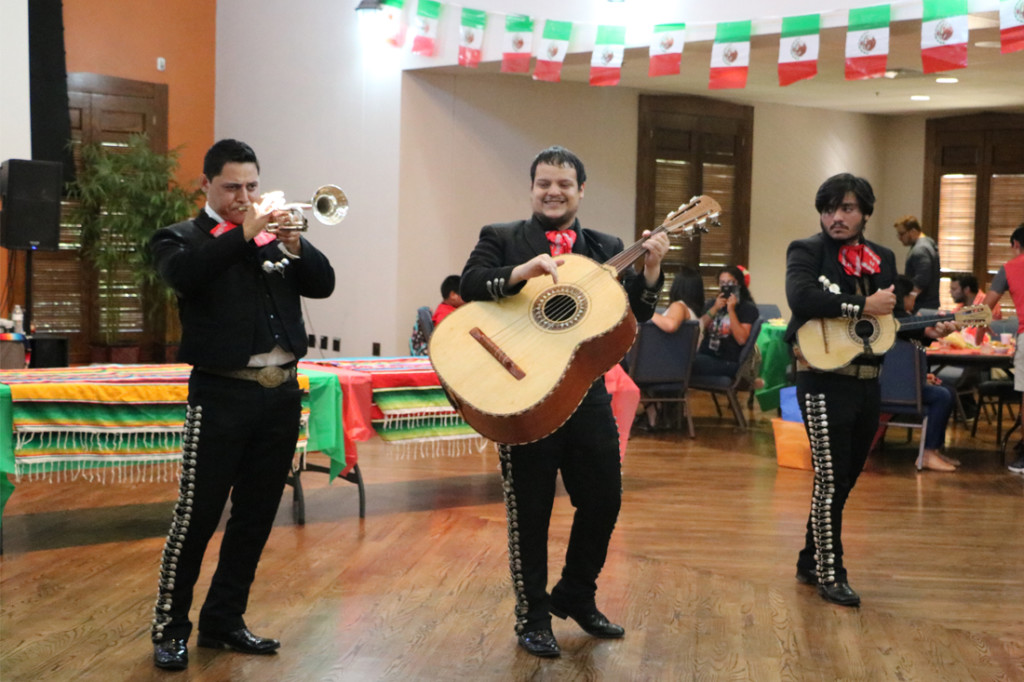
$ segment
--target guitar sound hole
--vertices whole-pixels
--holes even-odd
[[[869,339],[874,335],[875,329],[874,325],[868,320],[861,319],[856,322],[854,329],[856,336],[862,340]]]
[[[553,297],[544,303],[544,315],[547,319],[557,323],[565,322],[574,316],[577,309],[576,303],[570,296],[564,295],[558,295]]]

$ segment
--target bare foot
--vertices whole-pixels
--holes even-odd
[[[952,464],[946,462],[936,450],[925,450],[918,462],[917,468],[943,472],[951,472],[956,471],[956,467]]]

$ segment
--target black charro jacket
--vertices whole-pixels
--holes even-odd
[[[275,240],[261,247],[245,240],[241,226],[214,238],[211,233],[217,222],[203,211],[196,218],[163,228],[154,234],[149,243],[159,274],[177,294],[183,337],[177,360],[197,366],[224,369],[244,368],[252,354],[270,351],[273,344],[265,348],[270,326],[266,318],[269,313],[277,315],[285,337],[280,345],[300,357],[306,354],[307,340],[301,308],[301,297],[327,298],[335,287],[334,271],[327,258],[307,241],[302,239],[301,259],[290,259],[283,272],[263,270],[264,262],[280,263],[286,257]]]

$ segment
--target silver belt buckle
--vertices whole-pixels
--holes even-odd
[[[257,373],[257,381],[263,388],[276,388],[286,381],[289,372],[278,366],[267,366],[259,369]]]

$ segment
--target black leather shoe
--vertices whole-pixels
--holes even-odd
[[[796,580],[801,583],[807,585],[816,586],[818,583],[816,569],[813,568],[809,569],[802,569],[798,566],[796,573]]]
[[[611,623],[596,607],[586,611],[560,607],[552,603],[550,610],[551,614],[564,620],[567,616],[574,620],[585,632],[592,636],[602,638],[620,638],[624,636],[625,630],[621,626]]]
[[[836,582],[828,585],[823,584],[819,584],[817,588],[818,594],[825,600],[835,604],[846,606],[860,606],[860,596],[845,582]]]
[[[187,668],[188,664],[188,654],[186,641],[182,639],[169,639],[158,643],[154,643],[154,665],[159,668],[170,670],[183,670]]]
[[[198,638],[199,647],[228,649],[247,654],[263,655],[274,653],[280,646],[279,640],[259,637],[250,632],[247,628],[244,627],[228,633],[200,632]]]
[[[544,629],[524,633],[518,636],[518,644],[530,654],[539,657],[547,658],[560,656],[561,650],[555,638],[551,629]]]

